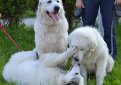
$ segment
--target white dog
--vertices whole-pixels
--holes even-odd
[[[68,42],[68,23],[66,18],[65,17],[65,13],[63,7],[62,0],[39,0],[39,3],[37,12],[37,16],[34,27],[35,33],[35,42],[36,46],[35,50],[38,52],[39,56],[43,54],[44,53],[48,53],[55,52],[60,53],[66,50],[66,49]]]
[[[103,81],[106,74],[106,70],[107,72],[111,72],[111,71],[113,67],[114,62],[113,58],[109,55],[108,49],[106,44],[96,29],[91,27],[83,27],[79,28],[75,30],[71,33],[69,38],[69,42],[71,46],[77,46],[78,50],[77,54],[75,55],[74,60],[78,61],[78,60],[80,61],[80,65],[81,73],[85,80],[85,85],[86,85],[87,81],[87,72],[95,72],[96,74],[96,85],[103,85]]]
[[[37,59],[36,61],[36,56],[35,52],[32,51],[20,52],[13,55],[12,56],[8,63],[6,64],[3,71],[3,75],[4,79],[8,81],[9,82],[14,82],[18,85],[51,85],[83,85],[84,81],[82,76],[80,74],[80,70],[78,64],[74,65],[72,69],[66,73],[62,70],[57,67],[57,65],[63,62],[68,58],[73,55],[74,55],[75,52],[77,52],[77,48],[73,47],[71,47],[66,51],[60,54],[54,53],[43,54],[38,61]]]

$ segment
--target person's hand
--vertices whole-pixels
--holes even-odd
[[[84,8],[84,5],[82,0],[76,0],[76,7],[79,8]]]
[[[113,4],[117,5],[121,5],[121,0],[115,0],[115,3]]]

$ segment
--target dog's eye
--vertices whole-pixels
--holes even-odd
[[[58,4],[60,2],[57,0]]]
[[[53,1],[49,1],[46,3],[51,3]]]

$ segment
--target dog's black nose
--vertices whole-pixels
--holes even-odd
[[[79,58],[78,57],[74,57],[75,62],[76,61],[79,61]]]
[[[60,9],[60,7],[59,6],[55,6],[54,9],[55,13],[57,13]]]

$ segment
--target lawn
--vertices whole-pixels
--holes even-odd
[[[34,31],[32,30],[28,30],[23,27],[25,26],[14,26],[10,28],[6,28],[6,29],[9,33],[15,40],[23,50],[31,50],[35,47],[34,42]],[[19,51],[13,44],[0,29],[0,85],[12,85],[10,84],[9,84],[3,79],[2,74],[3,69],[4,65],[8,62],[9,59],[12,54]],[[117,27],[117,43],[118,53],[117,57],[115,61],[115,65],[113,69],[112,73],[108,74],[105,78],[104,83],[104,85],[121,85],[121,25],[118,24]],[[88,80],[88,85],[95,85],[95,78],[90,76]]]

